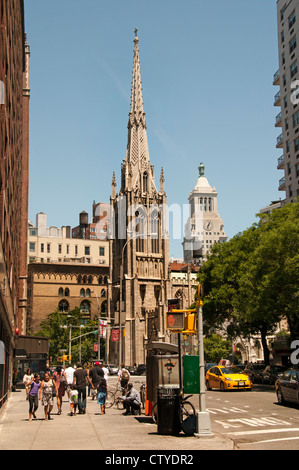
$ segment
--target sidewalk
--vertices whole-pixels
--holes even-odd
[[[123,450],[127,451],[150,450],[184,451],[211,450],[232,450],[233,446],[232,441],[220,435],[215,434],[213,438],[197,438],[193,436],[187,436],[182,433],[178,436],[157,435],[157,425],[153,423],[151,418],[144,415],[138,416],[123,416],[123,411],[118,410],[114,407],[107,409],[105,415],[100,415],[100,406],[88,396],[87,401],[87,411],[85,415],[69,416],[69,404],[65,395],[61,415],[57,415],[57,406],[55,402],[52,414],[52,420],[48,421],[44,420],[43,408],[40,403],[36,415],[38,419],[28,422],[28,411],[29,405],[25,395],[25,390],[18,390],[11,394],[0,415],[0,450]]]

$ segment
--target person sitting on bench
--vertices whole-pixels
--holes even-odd
[[[127,391],[126,395],[120,398],[123,401],[126,411],[123,415],[127,415],[131,414],[134,415],[136,410],[140,415],[141,413],[141,401],[139,392],[134,388],[132,383],[127,384]]]

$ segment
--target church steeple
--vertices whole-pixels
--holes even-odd
[[[147,192],[151,189],[157,191],[155,186],[153,170],[150,161],[146,128],[147,129],[144,109],[143,104],[142,85],[140,64],[139,45],[139,39],[137,35],[138,29],[135,27],[134,48],[134,54],[132,80],[131,93],[131,101],[128,125],[128,134],[126,156],[122,170],[122,186],[121,191],[124,192],[130,187],[135,191],[145,192],[142,181],[144,181],[143,175],[146,175],[148,181]]]
[[[146,128],[145,115],[143,108],[142,84],[141,75],[140,65],[139,46],[138,48],[139,40],[137,34],[139,28],[135,28],[134,49],[133,76],[132,74],[131,102],[131,107],[129,115],[130,117],[130,121],[135,120],[136,123],[141,123]]]

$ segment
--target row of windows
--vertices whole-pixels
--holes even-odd
[[[41,243],[40,245],[40,249],[41,253],[51,253],[51,243],[46,243],[48,244]],[[84,255],[86,256],[90,256],[91,252],[91,247],[89,246],[84,246]],[[36,243],[34,242],[30,242],[29,245],[29,251],[31,252],[35,252],[36,250]],[[99,256],[105,256],[105,247],[99,247]],[[78,255],[78,245],[74,245],[74,252],[75,256]],[[62,255],[62,244],[58,244],[58,253]],[[66,245],[66,254],[69,255],[70,253],[70,245]]]
[[[69,288],[62,289],[64,288],[60,287],[58,291],[58,296],[63,297],[68,297],[70,296],[70,292]],[[85,290],[83,287],[80,291],[80,297],[91,297],[91,293],[92,291],[88,288]],[[107,290],[103,289],[101,291],[101,297],[105,297],[106,295],[106,291]]]
[[[86,314],[90,314],[91,312],[91,305],[89,301],[85,300],[81,302],[80,307],[80,313]],[[65,299],[64,299],[59,302],[58,307],[58,311],[61,313],[65,313],[69,312],[70,306],[69,307],[69,302]],[[101,308],[101,314],[106,313],[106,309],[107,305],[106,301],[102,303]]]
[[[92,275],[86,276],[88,275],[83,275],[83,277],[80,273],[77,278],[77,283],[79,284],[83,283],[84,284],[92,284],[93,282],[93,277]],[[108,276],[104,276],[100,275],[97,279],[98,279],[98,284],[108,284]]]

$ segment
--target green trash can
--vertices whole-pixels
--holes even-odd
[[[158,387],[157,392],[157,403],[158,413],[157,430],[158,434],[165,435],[175,435],[179,434],[181,430],[180,407],[180,388],[162,387]]]

